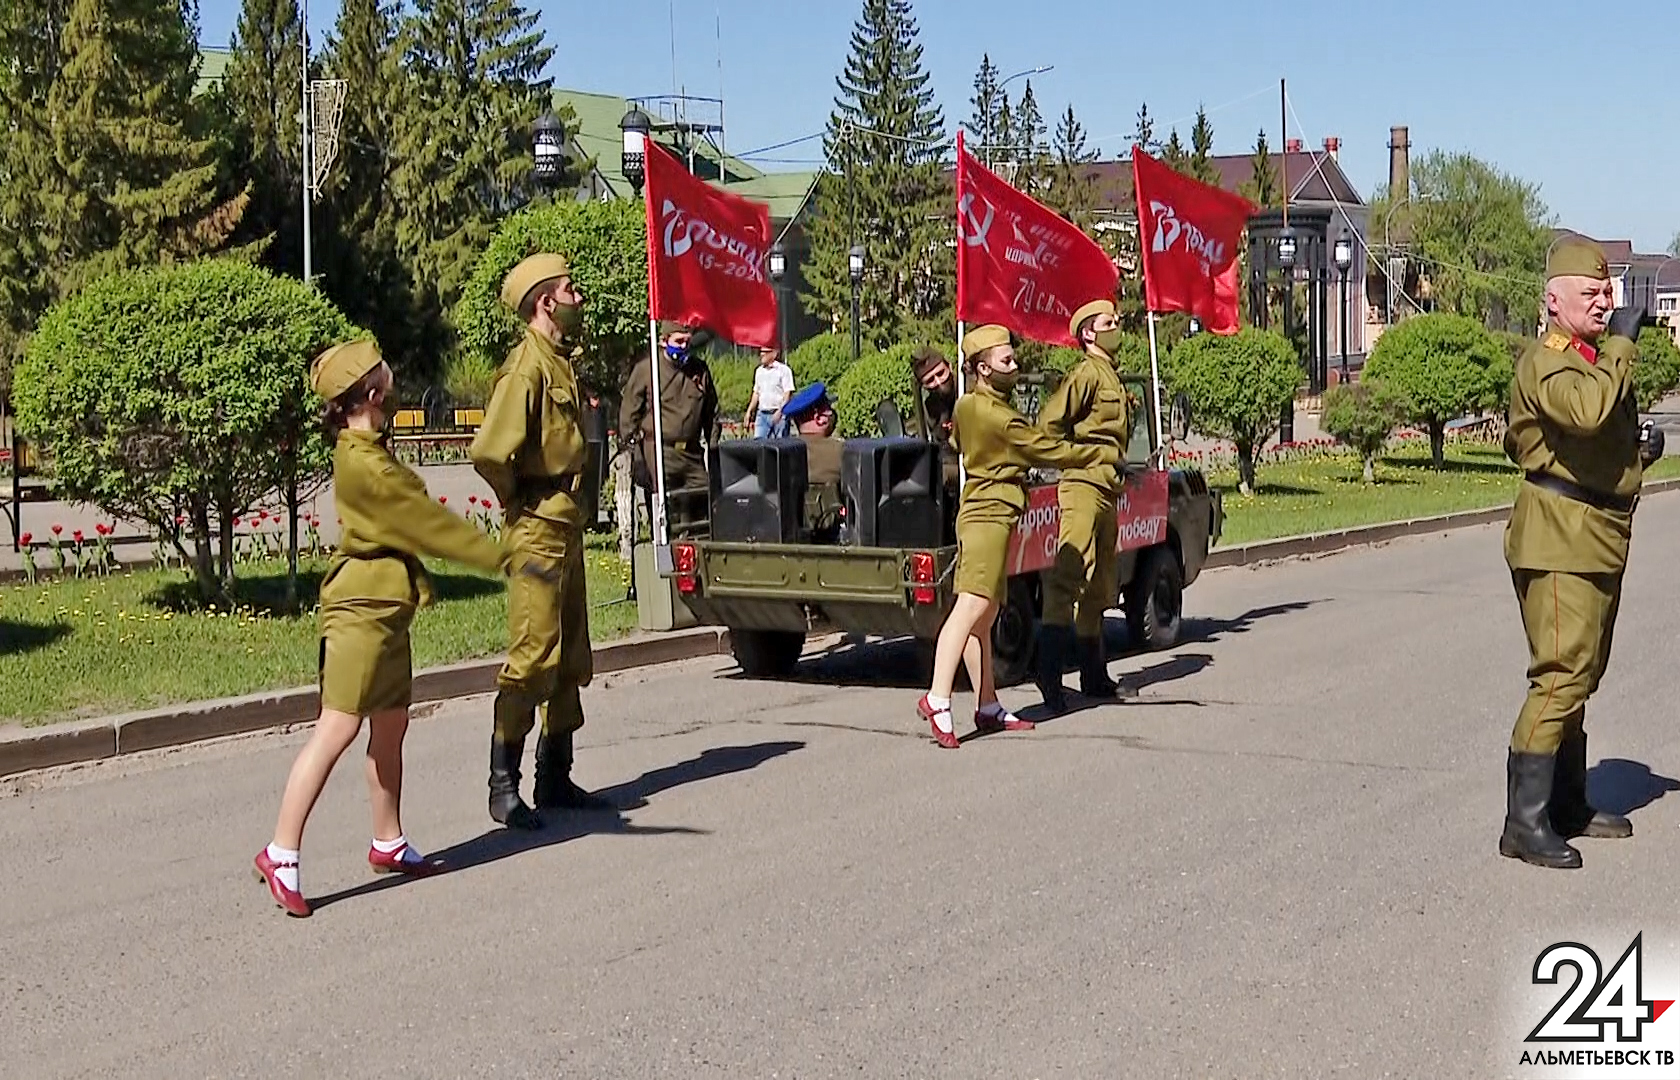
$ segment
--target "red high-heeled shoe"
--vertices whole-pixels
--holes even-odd
[[[948,732],[942,729],[936,721],[940,711],[933,709],[925,693],[917,703],[917,713],[929,722],[935,740],[942,748],[955,749],[960,748],[960,744],[953,730]],[[945,709],[942,714],[949,720],[951,716],[949,709]]]
[[[375,873],[387,874],[395,873],[413,877],[429,877],[441,872],[444,868],[434,861],[423,859],[419,861],[405,861],[403,857],[410,849],[409,845],[405,842],[402,847],[391,853],[385,853],[370,845],[368,860]]]
[[[984,734],[991,734],[1004,731],[1030,731],[1036,728],[1036,722],[1023,720],[1006,710],[1001,714],[990,714],[977,710],[975,717],[975,725],[978,731]]]
[[[276,871],[284,867],[296,869],[298,864],[294,862],[277,863],[270,858],[266,847],[257,854],[254,863],[254,876],[268,885],[273,899],[287,914],[296,917],[309,917],[313,911],[301,893],[286,886],[278,877]]]

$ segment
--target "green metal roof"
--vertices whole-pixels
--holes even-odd
[[[200,65],[198,79],[195,89],[195,93],[204,93],[224,76],[232,56],[231,50],[220,48],[209,48],[201,47],[199,51],[200,55]]]

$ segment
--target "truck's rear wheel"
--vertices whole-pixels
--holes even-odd
[[[795,668],[803,651],[805,640],[805,634],[789,631],[730,629],[731,652],[744,674],[751,678],[780,677],[790,674]]]
[[[1134,641],[1147,650],[1156,651],[1171,648],[1177,643],[1181,627],[1183,586],[1183,574],[1173,553],[1165,548],[1153,548],[1140,560],[1136,574],[1124,591],[1125,615]]]
[[[1023,576],[1009,579],[1006,595],[993,624],[992,639],[995,680],[999,686],[1012,686],[1027,680],[1033,669],[1038,625],[1037,612],[1030,583]]]

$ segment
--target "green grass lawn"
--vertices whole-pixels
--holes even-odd
[[[1447,445],[1445,471],[1433,470],[1426,441],[1402,444],[1377,462],[1375,484],[1364,484],[1360,459],[1348,451],[1326,451],[1291,462],[1262,463],[1257,470],[1257,490],[1253,496],[1240,495],[1235,467],[1214,467],[1207,473],[1210,484],[1222,490],[1226,520],[1219,546],[1231,546],[1274,538],[1437,515],[1509,504],[1515,497],[1520,475],[1498,444],[1466,442]],[[1680,476],[1680,459],[1666,457],[1645,473],[1650,480]]]
[[[0,587],[0,719],[34,724],[267,690],[309,686],[315,682],[318,645],[314,598],[326,562],[306,562],[301,582],[306,613],[292,618],[279,613],[285,585],[284,562],[266,561],[240,566],[237,610],[209,610],[197,604],[195,587],[182,571],[156,570],[85,579]],[[506,590],[501,578],[430,560],[439,600],[418,614],[412,632],[415,669],[502,653],[506,646]],[[624,603],[628,578],[612,536],[590,536],[586,554],[592,638],[599,641],[622,637],[636,627],[635,603]]]

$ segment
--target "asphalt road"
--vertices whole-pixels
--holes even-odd
[[[0,796],[0,1076],[27,1077],[1442,1077],[1515,1075],[1521,1039],[1558,993],[1528,985],[1537,952],[1572,935],[1612,957],[1644,931],[1647,993],[1680,998],[1653,970],[1674,963],[1680,808],[1680,747],[1671,720],[1675,612],[1680,610],[1680,497],[1665,494],[1642,506],[1615,661],[1589,717],[1593,797],[1635,820],[1633,841],[1582,841],[1583,871],[1549,872],[1497,857],[1506,737],[1523,691],[1525,654],[1496,526],[1285,565],[1208,573],[1186,597],[1193,621],[1180,648],[1115,664],[1147,684],[1141,699],[939,751],[914,716],[910,650],[866,645],[807,660],[796,682],[748,683],[721,660],[608,677],[586,691],[578,779],[623,801],[623,812],[576,816],[529,840],[494,831],[484,812],[488,700],[456,701],[413,726],[408,748],[408,834],[457,867],[438,879],[400,884],[368,875],[361,767],[352,757],[333,780],[305,839],[304,887],[319,909],[305,922],[284,918],[249,872],[301,734],[255,738],[29,779]],[[1037,696],[1020,688],[1004,695],[1019,708]]]

